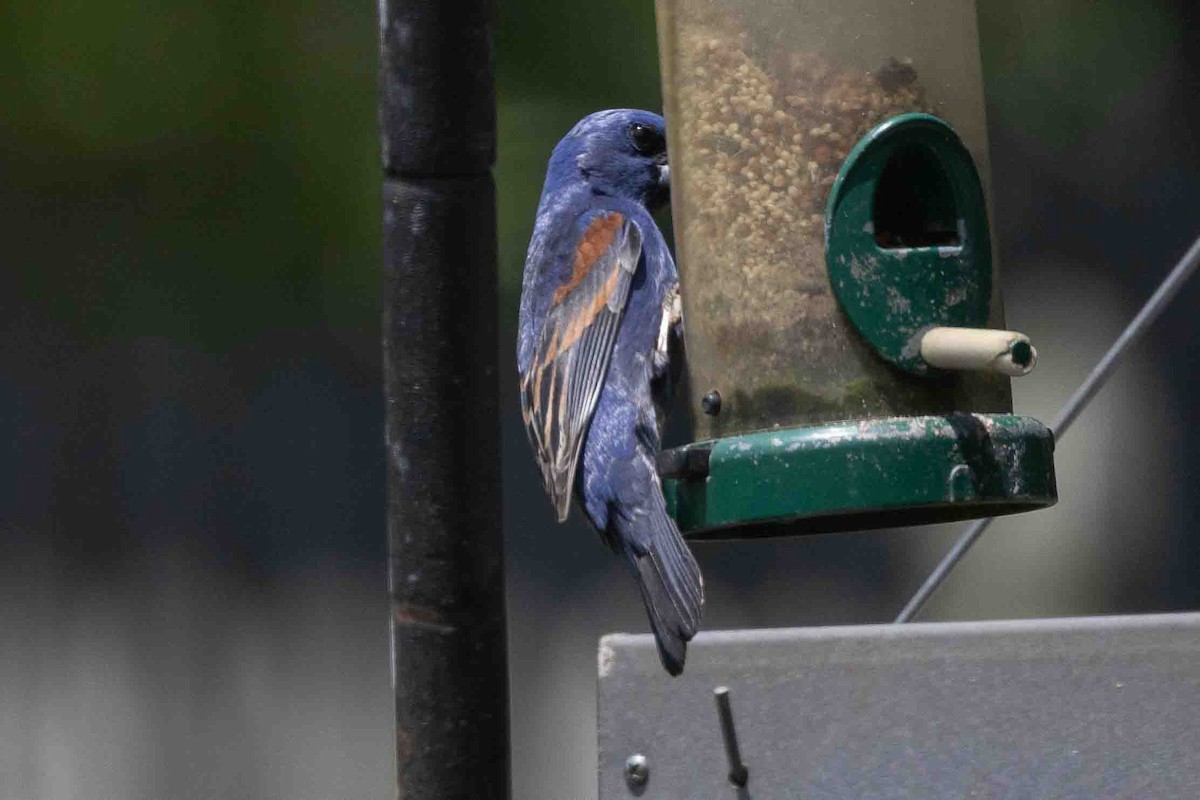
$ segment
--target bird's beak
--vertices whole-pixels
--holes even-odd
[[[658,181],[660,188],[667,189],[670,185],[670,171],[669,164],[661,164],[659,167]]]

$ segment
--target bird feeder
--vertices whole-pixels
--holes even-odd
[[[691,536],[778,535],[779,528],[749,523],[788,522],[794,532],[880,527],[1005,514],[1048,506],[1056,501],[1052,435],[1038,420],[1012,414],[1010,378],[1032,370],[1037,354],[1026,336],[1005,329],[989,214],[986,126],[974,3],[969,0],[919,0],[885,5],[873,0],[658,0],[657,11],[672,172],[672,198],[691,390],[689,406],[697,442],[662,454],[659,467],[679,528]]]

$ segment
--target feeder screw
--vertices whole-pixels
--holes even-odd
[[[647,784],[649,776],[649,770],[647,758],[639,752],[628,757],[625,763],[625,776],[627,784],[631,790],[635,790],[639,789]]]
[[[723,740],[729,765],[728,780],[737,787],[744,787],[748,784],[749,771],[742,759],[739,746],[731,708],[729,689],[723,685],[714,690],[715,697]]]
[[[704,395],[701,401],[702,409],[706,415],[715,416],[720,413],[722,401],[720,393],[715,388]]]

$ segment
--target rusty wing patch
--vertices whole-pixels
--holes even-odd
[[[594,219],[585,230],[576,248],[572,274],[569,281],[556,289],[552,299],[555,305],[561,303],[564,297],[584,280],[595,265],[611,246],[624,221],[624,216],[618,212],[609,212]]]

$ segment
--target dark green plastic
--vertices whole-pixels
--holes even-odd
[[[831,283],[842,306],[856,329],[888,362],[920,375],[931,370],[919,355],[920,334],[934,326],[987,327],[992,289],[991,243],[983,189],[973,160],[952,127],[934,116],[914,113],[897,116],[872,129],[849,153],[830,192],[826,215],[826,263]]]
[[[912,525],[1013,513],[1051,506],[1057,501],[1051,433],[1034,418],[1005,414],[956,414],[856,421],[756,433],[688,445],[675,453],[694,456],[708,449],[706,473],[703,458],[676,458],[678,464],[690,464],[681,475],[663,480],[669,509],[688,538],[747,538]]]

